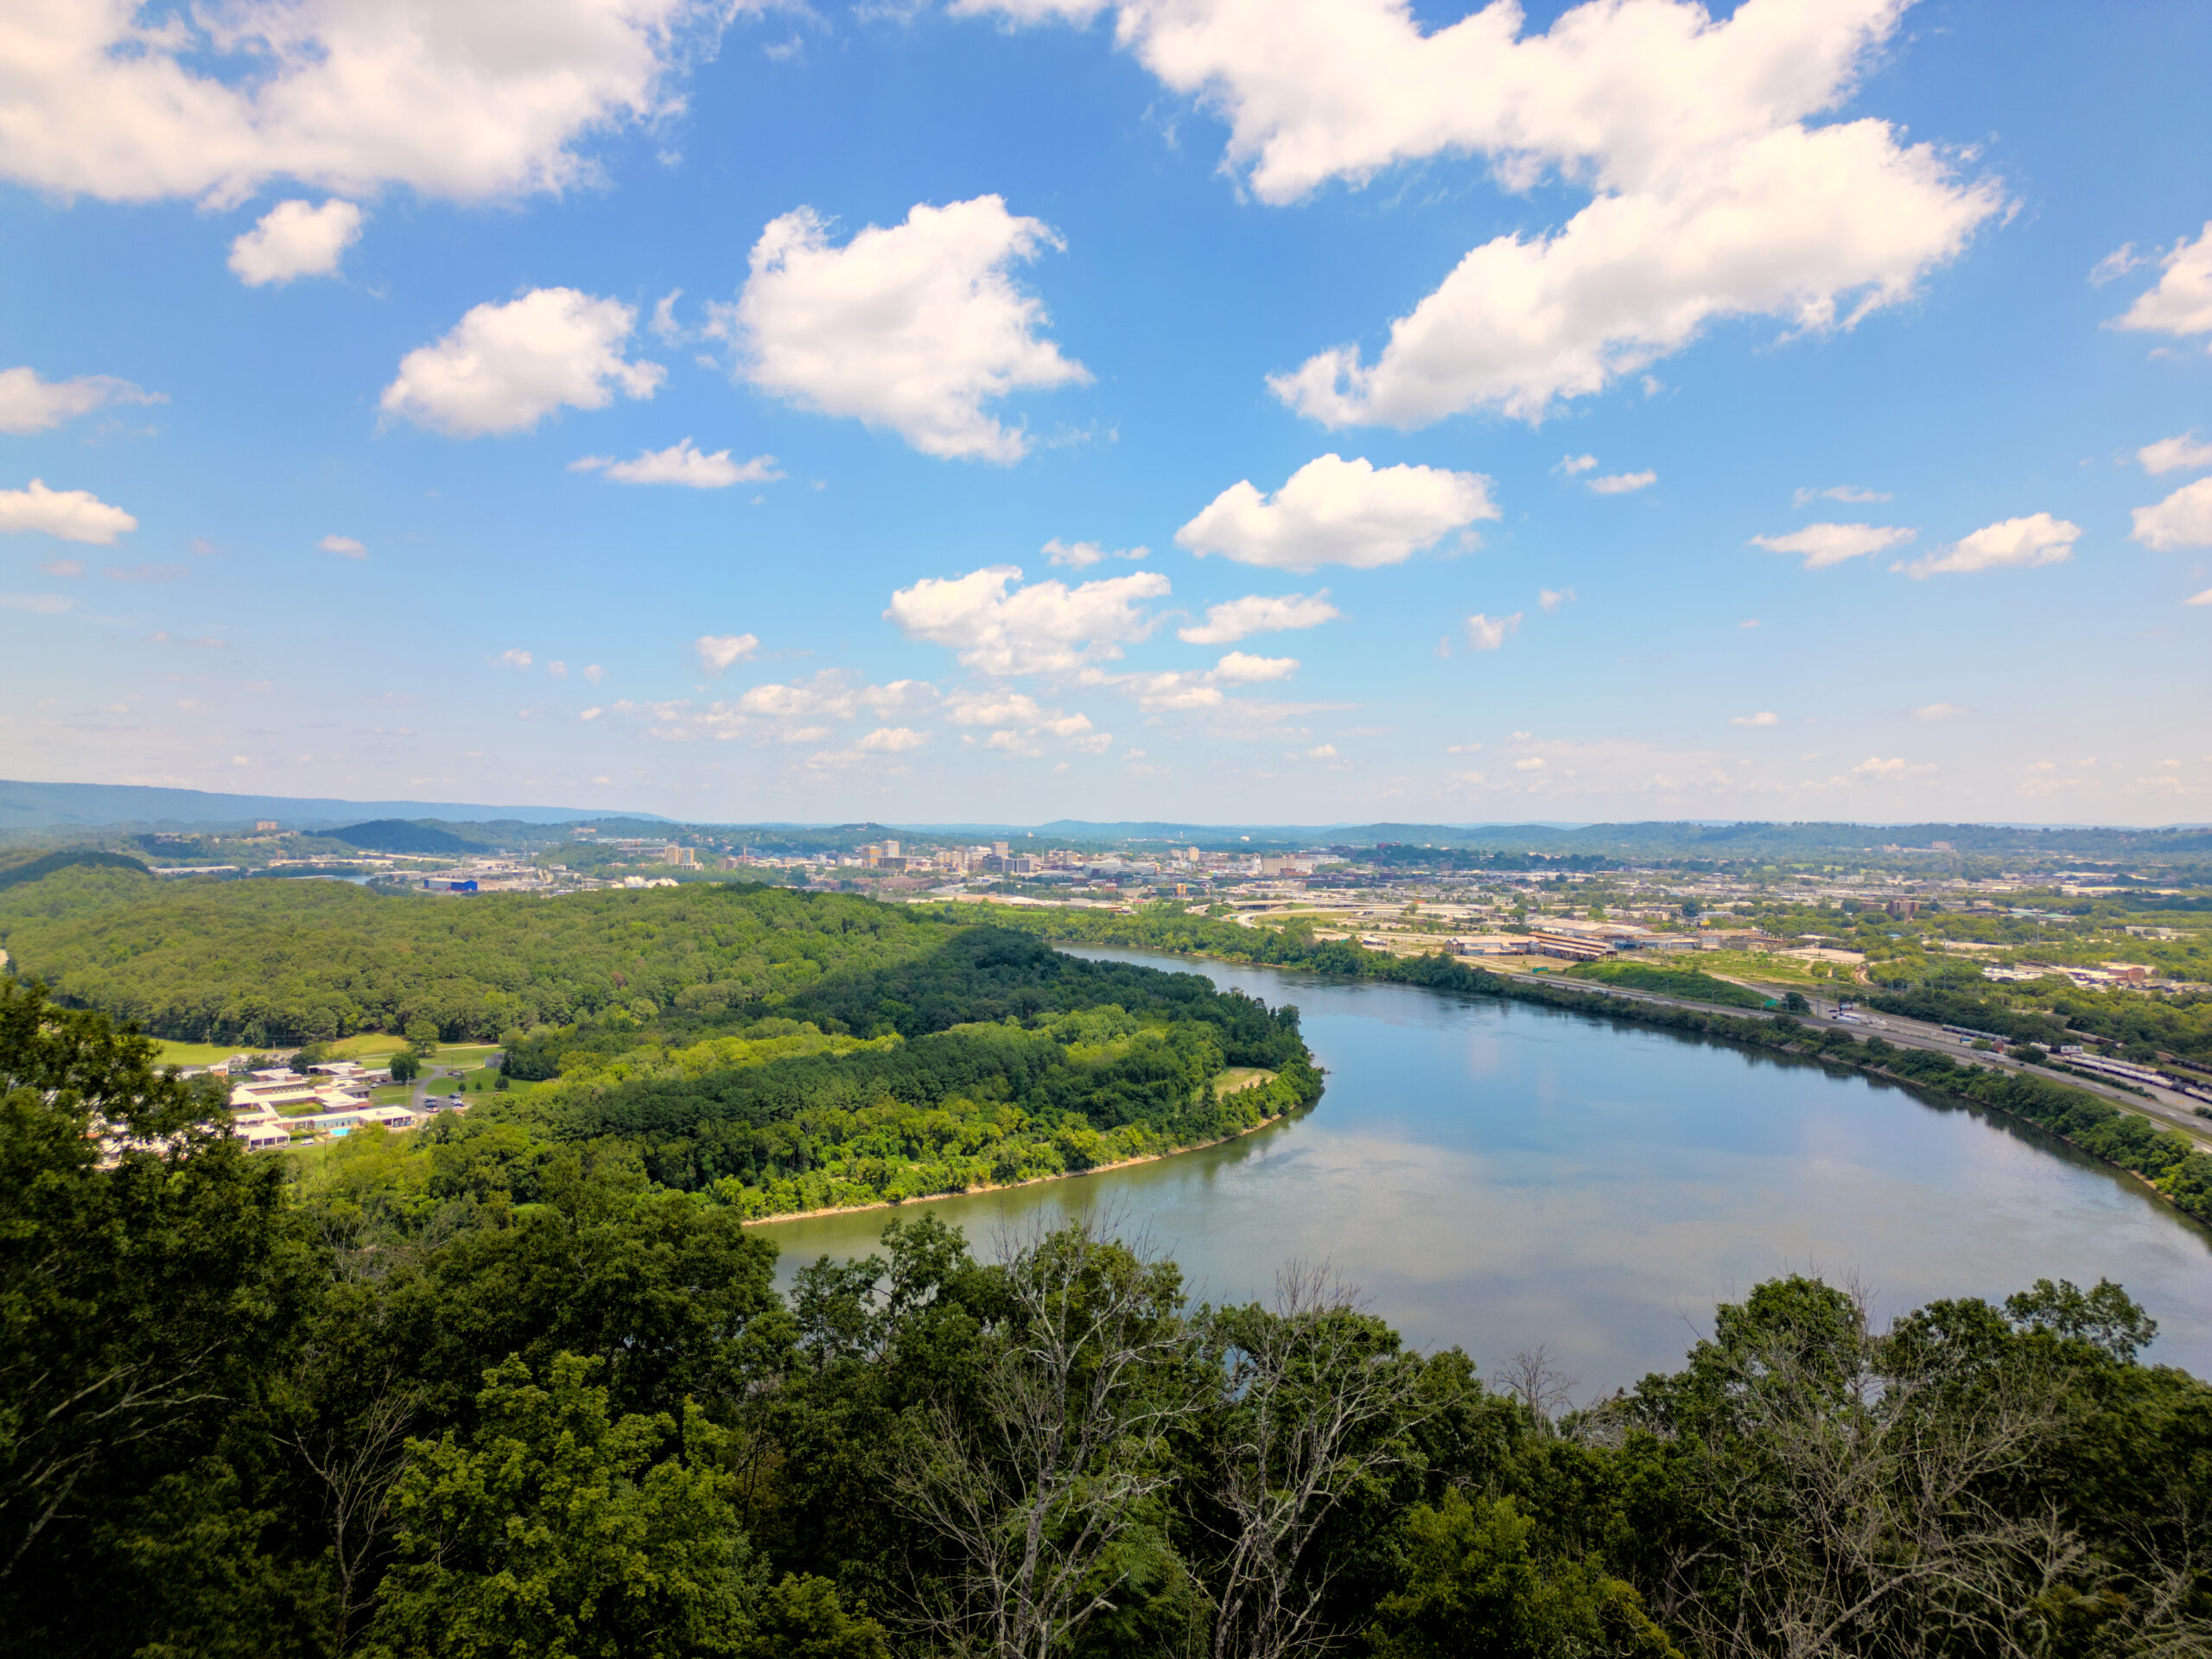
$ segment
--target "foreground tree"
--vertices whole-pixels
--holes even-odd
[[[2200,1484],[2159,1527],[2126,1513],[2167,1483],[2158,1420],[2132,1409],[2127,1396],[2164,1386],[2133,1366],[2133,1350],[2156,1329],[2114,1287],[2042,1286],[2000,1311],[1978,1300],[1933,1303],[1876,1334],[1856,1294],[1795,1277],[1759,1286],[1743,1306],[1722,1308],[1713,1338],[1697,1345],[1684,1372],[1645,1380],[1630,1411],[1674,1440],[1687,1503],[1663,1583],[1664,1608],[1697,1649],[1713,1656],[2095,1652],[2212,1654],[2205,1573],[2212,1554]],[[2107,1440],[2105,1479],[2132,1495],[2090,1518],[2061,1473],[2093,1438]],[[2169,1373],[2201,1406],[2212,1402],[2202,1385]]]
[[[225,1435],[268,1398],[270,1359],[288,1353],[317,1292],[314,1257],[285,1207],[281,1171],[272,1160],[251,1161],[228,1132],[220,1100],[156,1071],[154,1046],[94,1014],[54,1007],[42,987],[0,980],[0,1625],[10,1643],[46,1653],[128,1651],[149,1617],[191,1619],[206,1579],[233,1573],[284,1600],[264,1571],[235,1568],[232,1553],[257,1549],[254,1525],[236,1511],[252,1476],[225,1459]]]
[[[1202,1395],[1196,1342],[1183,1313],[1179,1270],[1081,1224],[1024,1240],[1002,1267],[1003,1312],[984,1337],[973,1393],[964,1399],[940,1397],[914,1412],[894,1479],[901,1506],[934,1542],[943,1567],[917,1610],[918,1629],[953,1649],[1017,1659],[1045,1659],[1065,1648],[1167,1558],[1158,1500],[1177,1477],[1168,1442],[1195,1414]]]
[[[1210,1320],[1219,1392],[1204,1434],[1211,1466],[1211,1503],[1200,1513],[1219,1553],[1205,1577],[1213,1612],[1212,1654],[1219,1659],[1265,1659],[1328,1646],[1337,1635],[1322,1620],[1334,1572],[1317,1543],[1342,1505],[1364,1493],[1412,1452],[1407,1435],[1426,1413],[1419,1395],[1423,1366],[1383,1322],[1357,1311],[1356,1292],[1321,1272],[1293,1265],[1279,1275],[1274,1305],[1223,1309]]]

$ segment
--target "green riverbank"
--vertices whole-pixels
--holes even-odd
[[[1701,1035],[1906,1083],[2025,1121],[2094,1158],[2134,1175],[2186,1216],[2212,1226],[2212,1156],[2197,1151],[2187,1137],[2082,1090],[1936,1053],[1807,1025],[1786,1014],[1770,1016],[1668,1007],[1572,988],[1570,982],[1501,975],[1439,954],[1409,958],[1366,949],[1349,941],[1316,941],[1289,931],[1254,929],[1198,916],[991,909],[993,921],[1038,933],[1055,943],[1122,946],[1396,982],[1519,1001]]]

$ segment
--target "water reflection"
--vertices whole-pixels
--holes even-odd
[[[1326,1096],[1310,1114],[1229,1145],[1091,1177],[928,1205],[980,1245],[1005,1226],[1107,1209],[1173,1251],[1198,1295],[1230,1300],[1265,1294],[1282,1261],[1325,1259],[1366,1290],[1374,1308],[1425,1348],[1459,1343],[1487,1369],[1515,1350],[1548,1342],[1591,1393],[1675,1363],[1720,1300],[1793,1269],[1858,1280],[1885,1317],[1942,1295],[2002,1296],[2041,1277],[2120,1281],[2161,1322],[2153,1357],[2212,1376],[2212,1236],[2158,1204],[2126,1178],[2031,1129],[1858,1076],[1605,1020],[1395,986],[1121,952],[1084,951],[1207,976],[1301,1008],[1307,1039],[1330,1076]],[[802,1261],[868,1253],[888,1211],[772,1224],[785,1282]]]

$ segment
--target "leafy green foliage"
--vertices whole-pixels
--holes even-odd
[[[657,1185],[620,1137],[551,1140],[522,1120],[440,1123],[406,1137],[361,1135],[307,1160],[253,1160],[194,1128],[213,1103],[153,1070],[149,1045],[13,985],[0,988],[0,1652],[66,1656],[734,1656],[735,1659],[919,1659],[950,1647],[1061,1659],[1319,1649],[1427,1655],[2122,1655],[2202,1652],[2212,1618],[2212,1388],[2136,1357],[2155,1327],[2116,1286],[2039,1282],[2006,1302],[1939,1301],[1875,1331],[1853,1298],[1812,1278],[1768,1282],[1718,1313],[1682,1366],[1577,1413],[1488,1389],[1464,1353],[1416,1354],[1341,1293],[1293,1275],[1275,1306],[1192,1307],[1174,1263],[1088,1227],[1029,1236],[989,1262],[934,1217],[889,1221],[878,1257],[803,1268],[787,1301],[771,1285],[774,1247],[723,1205]],[[864,1065],[969,1032],[842,1038],[791,1021],[694,1061],[664,1048],[631,1076]],[[1084,1065],[1178,1024],[1107,1004],[992,1030]],[[101,1124],[144,1143],[101,1156]]]
[[[622,1046],[632,1033],[556,1032],[517,1046],[518,1073],[555,1079],[505,1111],[561,1139],[620,1136],[639,1147],[654,1179],[711,1195],[749,1217],[900,1199],[1055,1176],[1221,1139],[1313,1103],[1321,1089],[1291,1010],[1217,989],[1204,977],[1072,958],[1006,930],[976,927],[898,970],[872,969],[826,981],[784,1004],[830,1027],[879,1033],[864,1039],[783,1016],[684,1047]],[[1214,1080],[1230,1065],[1273,1074],[1230,1093]]]
[[[1275,1306],[1192,1307],[1174,1264],[1086,1226],[1020,1240],[990,1262],[933,1217],[889,1221],[878,1258],[802,1268],[787,1300],[774,1289],[775,1242],[747,1217],[1028,1179],[1236,1132],[1319,1092],[1296,1016],[1179,975],[1058,956],[1026,931],[844,900],[698,887],[501,909],[460,900],[190,900],[181,957],[206,961],[233,918],[320,996],[346,983],[315,948],[375,949],[437,968],[434,995],[479,995],[522,1088],[404,1136],[362,1134],[299,1159],[249,1158],[219,1132],[219,1096],[157,1072],[148,1042],[12,982],[0,984],[0,1654],[716,1656],[882,1659],[957,1649],[1062,1659],[1325,1649],[1426,1655],[2182,1654],[2204,1650],[2212,1600],[2212,1389],[2137,1358],[2156,1328],[2118,1286],[2039,1282],[2003,1303],[1939,1301],[1876,1332],[1853,1299],[1812,1278],[1771,1281],[1722,1309],[1681,1367],[1579,1413],[1486,1389],[1464,1353],[1418,1354],[1344,1294],[1292,1274]],[[1212,950],[1650,1023],[1897,1078],[2042,1124],[2212,1218],[2212,1160],[2144,1118],[2063,1085],[1797,1022],[1624,1002],[1586,988],[1154,912],[1072,923],[1122,943]],[[130,872],[68,868],[0,895],[8,925],[79,950],[149,899]],[[418,987],[391,1001],[390,1023],[450,1039]],[[607,996],[542,1017],[597,973]],[[577,944],[575,964],[530,940],[539,925]],[[125,951],[114,984],[154,985]]]
[[[93,849],[61,849],[0,868],[0,891],[39,881],[59,871],[70,868],[111,869],[143,876],[147,873],[144,863],[124,855]]]
[[[866,899],[707,882],[670,890],[593,892],[552,899],[519,893],[454,898],[378,894],[347,883],[251,881],[149,885],[119,871],[70,869],[0,893],[0,938],[19,972],[43,979],[66,1004],[99,1007],[161,1037],[263,1046],[334,1039],[364,1030],[402,1031],[427,1020],[444,1040],[490,1039],[510,1029],[566,1025],[616,1013],[645,1022],[708,1023],[737,1011],[769,1012],[831,976],[909,962],[945,944],[956,928]]]
[[[1473,1500],[1452,1488],[1437,1508],[1415,1504],[1403,1520],[1404,1583],[1378,1603],[1370,1640],[1379,1659],[1450,1659],[1476,1652],[1502,1659],[1546,1659],[1562,1653],[1602,1653],[1632,1659],[1680,1659],[1676,1650],[1646,1614],[1635,1588],[1580,1560],[1540,1561],[1535,1552],[1538,1522],[1522,1516],[1514,1497]]]
[[[182,1620],[203,1575],[221,1575],[231,1551],[254,1545],[251,1519],[211,1520],[192,1562],[166,1562],[157,1540],[180,1541],[212,1488],[235,1495],[245,1483],[207,1463],[219,1457],[230,1424],[263,1402],[313,1294],[315,1272],[304,1234],[285,1206],[282,1170],[248,1155],[226,1132],[199,1128],[220,1100],[156,1072],[151,1043],[116,1032],[103,1016],[55,1009],[37,989],[0,980],[0,1584],[8,1587],[0,1622],[29,1652],[112,1652],[118,1592],[132,1589]],[[53,1564],[115,1557],[118,1569],[98,1598],[55,1578]]]
[[[465,1440],[450,1429],[436,1443],[410,1442],[408,1466],[393,1496],[397,1563],[385,1584],[370,1651],[397,1656],[544,1656],[546,1659],[661,1659],[739,1653],[758,1579],[730,1500],[730,1478],[715,1465],[724,1439],[696,1405],[686,1405],[680,1425],[670,1414],[613,1415],[607,1389],[591,1386],[592,1363],[564,1351],[554,1355],[543,1386],[514,1355],[487,1373],[474,1430]]]

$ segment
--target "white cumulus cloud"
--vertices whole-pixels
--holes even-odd
[[[48,429],[67,420],[112,404],[149,404],[168,401],[163,394],[147,392],[131,382],[106,375],[82,376],[60,382],[43,381],[29,365],[0,370],[0,432],[22,435]]]
[[[963,665],[993,676],[1068,671],[1090,662],[1120,657],[1122,645],[1146,638],[1157,620],[1138,609],[1143,601],[1169,594],[1172,585],[1164,575],[1149,571],[1085,582],[1072,588],[1055,579],[1008,590],[1022,576],[1019,568],[1001,564],[953,578],[925,578],[894,594],[883,616],[910,637],[954,649]]]
[[[1860,524],[1842,524],[1821,522],[1782,536],[1753,536],[1750,543],[1770,551],[1802,556],[1805,569],[1823,569],[1881,551],[1911,539],[1917,532],[1916,529]]]
[[[25,490],[0,490],[0,533],[42,532],[64,540],[104,546],[137,527],[137,520],[127,512],[103,502],[85,490],[53,491],[40,480],[33,479]]]
[[[875,728],[859,739],[854,747],[863,753],[893,753],[908,752],[919,747],[927,741],[927,734],[904,727],[888,727]]]
[[[1211,645],[1232,644],[1256,633],[1313,628],[1341,616],[1325,589],[1311,596],[1297,594],[1281,596],[1250,595],[1208,607],[1204,623],[1178,629],[1178,638],[1190,644]]]
[[[1554,611],[1563,605],[1578,601],[1578,595],[1573,587],[1558,590],[1539,589],[1539,606],[1546,612]]]
[[[1594,493],[1609,495],[1632,493],[1643,489],[1656,483],[1658,478],[1655,469],[1598,477],[1586,480],[1586,487]]]
[[[2143,447],[2136,452],[2136,459],[2147,473],[2156,475],[2177,470],[2193,470],[2212,467],[2212,443],[2198,442],[2193,430],[2187,434],[2160,440]]]
[[[1345,461],[1332,452],[1303,465],[1273,496],[1264,496],[1247,480],[1225,490],[1176,534],[1176,542],[1200,556],[1217,552],[1239,563],[1301,572],[1332,563],[1365,569],[1400,563],[1452,531],[1501,516],[1491,496],[1491,480],[1481,474],[1406,464],[1376,469],[1365,458]]]
[[[918,203],[899,226],[865,227],[842,247],[831,244],[828,222],[805,207],[772,220],[751,251],[749,276],[736,304],[712,308],[710,331],[734,341],[744,376],[765,391],[810,409],[893,429],[925,454],[1010,463],[1027,453],[1027,438],[984,411],[984,404],[1017,391],[1089,381],[1089,372],[1038,332],[1048,321],[1041,301],[1016,286],[1010,268],[1060,241],[1043,221],[1009,213],[1001,197],[988,195],[939,207]]]
[[[702,635],[694,644],[703,668],[710,674],[719,674],[738,661],[749,658],[757,651],[760,642],[754,634],[747,632],[735,635]]]
[[[1033,697],[1023,693],[995,689],[984,691],[965,690],[950,695],[945,706],[945,717],[951,724],[972,726],[1001,726],[1039,722],[1046,717],[1041,707]]]
[[[2183,486],[2157,505],[2133,509],[2131,539],[2158,551],[2212,546],[2212,476]]]
[[[1772,727],[1779,723],[1779,715],[1770,711],[1761,711],[1750,715],[1732,717],[1730,723],[1742,727],[1753,728]]]
[[[672,447],[658,452],[646,450],[630,461],[617,461],[609,456],[587,455],[568,464],[568,471],[600,471],[616,481],[636,485],[673,485],[700,489],[719,489],[740,484],[776,481],[784,477],[772,455],[760,455],[741,463],[732,461],[730,449],[709,454],[699,451],[689,435]]]
[[[1939,721],[1972,712],[1967,708],[1945,702],[1939,702],[1918,708],[1911,711],[1911,718],[1923,721]]]
[[[626,304],[566,288],[537,289],[512,302],[476,305],[442,340],[407,353],[379,403],[383,412],[459,438],[525,430],[563,405],[590,410],[604,407],[619,393],[634,398],[650,397],[665,376],[659,364],[626,361],[622,351],[634,327],[635,312]]]
[[[534,659],[531,652],[518,648],[507,650],[486,659],[492,665],[526,670],[531,667]]]
[[[359,239],[364,215],[355,203],[334,198],[315,207],[304,200],[283,200],[232,242],[228,265],[247,287],[286,283],[299,277],[334,274],[345,251]]]
[[[324,537],[315,544],[320,550],[349,558],[362,559],[366,557],[367,550],[364,543],[356,538],[334,533]]]
[[[1509,637],[1518,630],[1522,616],[1520,612],[1496,619],[1478,612],[1468,617],[1465,625],[1468,649],[1483,652],[1498,650]]]
[[[1233,684],[1262,683],[1287,680],[1294,676],[1300,665],[1299,659],[1292,658],[1268,658],[1233,651],[1222,657],[1210,675],[1217,683]]]
[[[1975,531],[1948,547],[1927,555],[1905,569],[1916,581],[1939,573],[1968,574],[2005,568],[2032,568],[2063,563],[2070,558],[2073,543],[2082,533],[2081,527],[2045,512],[2000,521]]]
[[[528,6],[489,7],[432,0],[328,1],[165,8],[154,14],[128,0],[22,0],[7,12],[5,118],[0,120],[0,175],[37,190],[133,201],[181,195],[235,203],[276,177],[355,195],[392,183],[432,196],[467,200],[559,189],[592,176],[586,137],[676,108],[666,83],[690,42],[709,44],[736,8],[719,0],[538,0]],[[246,74],[213,73],[225,60],[251,65]]]
[[[1227,162],[1263,202],[1289,203],[1334,179],[1357,184],[1395,164],[1435,156],[1480,156],[1504,188],[1522,192],[1554,180],[1587,194],[1587,204],[1555,230],[1503,234],[1470,252],[1435,291],[1395,323],[1374,362],[1350,346],[1322,353],[1270,384],[1288,404],[1326,423],[1417,426],[1478,406],[1536,420],[1559,399],[1590,394],[1687,346],[1714,320],[1770,315],[1801,331],[1848,327],[1871,310],[1904,301],[2004,206],[1999,185],[1961,180],[1948,158],[1880,119],[1828,120],[1895,29],[1904,0],[1747,4],[1720,21],[1694,0],[1596,0],[1565,10],[1545,32],[1524,34],[1522,7],[1494,3],[1425,33],[1406,0],[1125,0],[1116,35],[1166,86],[1204,101],[1230,125]],[[997,10],[1030,19],[1076,10],[1005,0]]]
[[[2137,298],[2126,313],[2113,320],[2111,326],[2123,329],[2157,332],[2178,336],[2212,332],[2212,221],[2208,221],[2202,233],[2193,242],[2184,238],[2158,260],[2163,273],[2158,283]]]

